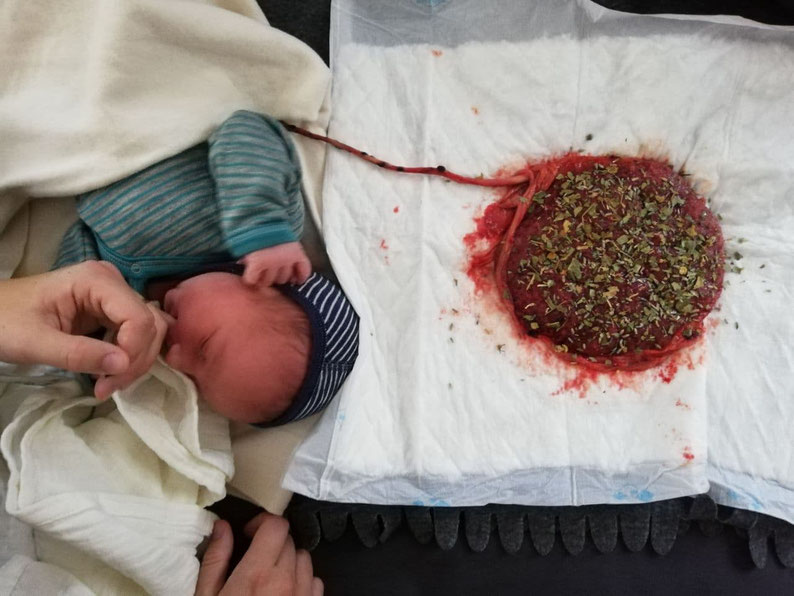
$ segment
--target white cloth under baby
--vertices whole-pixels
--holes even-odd
[[[703,492],[711,486],[720,502],[754,508],[794,521],[794,467],[789,436],[794,417],[794,323],[787,306],[794,295],[794,243],[789,232],[794,222],[794,33],[761,28],[744,21],[728,25],[617,14],[586,2],[482,3],[466,0],[373,2],[335,0],[332,19],[333,113],[329,134],[388,161],[404,165],[445,165],[449,170],[475,176],[569,150],[657,156],[685,169],[722,219],[729,253],[740,252],[742,273],[728,273],[719,311],[709,319],[707,337],[685,356],[670,384],[659,370],[635,377],[626,389],[605,380],[581,392],[561,390],[572,371],[516,344],[506,323],[467,277],[464,236],[474,230],[474,219],[498,193],[426,177],[400,176],[339,152],[329,154],[324,197],[326,242],[334,267],[362,319],[360,358],[337,403],[299,450],[285,480],[288,488],[321,499],[383,503],[474,505],[490,502],[552,505],[643,502]],[[730,499],[720,485],[756,499]]]
[[[158,361],[148,374],[104,404],[98,404],[77,381],[66,380],[39,386],[16,383],[6,385],[2,397],[4,410],[16,402],[20,405],[0,438],[0,447],[10,470],[5,506],[8,512],[33,527],[38,559],[65,568],[97,594],[144,592],[154,594],[191,594],[197,577],[196,548],[210,530],[215,516],[203,508],[223,497],[227,480],[234,474],[227,421],[201,403],[190,380]]]

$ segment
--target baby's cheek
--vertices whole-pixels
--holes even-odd
[[[267,402],[256,389],[240,377],[240,371],[235,371],[227,370],[219,373],[210,379],[205,379],[205,384],[199,384],[199,392],[201,396],[214,411],[232,420],[247,423],[255,423],[264,421],[270,413],[271,408]]]
[[[199,394],[210,407],[214,411],[232,420],[245,421],[246,415],[245,409],[239,401],[227,390],[223,390],[219,388],[217,383],[212,382],[204,385],[203,387],[197,384],[198,388]]]

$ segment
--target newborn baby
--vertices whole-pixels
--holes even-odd
[[[188,375],[194,382],[203,396],[217,412],[236,420],[254,422],[272,420],[286,410],[297,393],[308,368],[311,341],[308,317],[296,303],[274,288],[252,288],[244,284],[238,275],[219,272],[192,277],[166,293],[163,308],[176,320],[168,329],[165,359],[168,364]],[[234,395],[233,401],[225,398]]]
[[[209,140],[109,186],[78,197],[79,220],[64,237],[55,267],[89,259],[105,259],[116,265],[135,289],[144,293],[152,280],[177,276],[184,280],[170,289],[159,286],[164,309],[174,318],[166,339],[166,363],[188,375],[213,409],[233,420],[269,425],[281,424],[314,414],[329,403],[351,370],[357,356],[358,318],[340,288],[312,270],[310,263],[299,243],[303,221],[303,198],[300,186],[300,166],[292,143],[283,127],[270,117],[241,110],[225,121]]]

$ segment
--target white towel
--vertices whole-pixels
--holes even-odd
[[[497,295],[478,295],[468,275],[464,236],[475,229],[474,219],[499,192],[450,184],[440,178],[401,176],[340,152],[330,153],[325,187],[325,236],[339,278],[362,318],[360,357],[339,398],[296,454],[285,485],[315,498],[363,502],[469,506],[491,502],[536,505],[645,502],[712,490],[719,503],[751,508],[794,521],[794,468],[791,447],[794,323],[789,306],[794,293],[793,223],[794,156],[794,29],[766,29],[741,20],[730,26],[614,13],[585,0],[575,2],[503,0],[498,8],[475,0],[369,2],[365,0],[335,0],[332,27],[335,108],[329,134],[383,159],[403,165],[437,165],[474,176],[577,149],[596,154],[660,155],[686,170],[720,216],[729,252],[744,255],[726,276],[726,286],[703,340],[683,354],[671,383],[664,368],[632,376],[626,386],[603,379],[582,393],[563,389],[576,370],[517,342]]]

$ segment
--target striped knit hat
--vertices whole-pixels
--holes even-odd
[[[313,273],[306,282],[299,286],[291,285],[275,286],[299,304],[308,315],[312,336],[312,340],[308,371],[298,394],[288,409],[273,421],[255,425],[262,427],[271,427],[302,419],[318,412],[329,404],[351,371],[358,353],[358,317],[341,289],[318,273]]]

